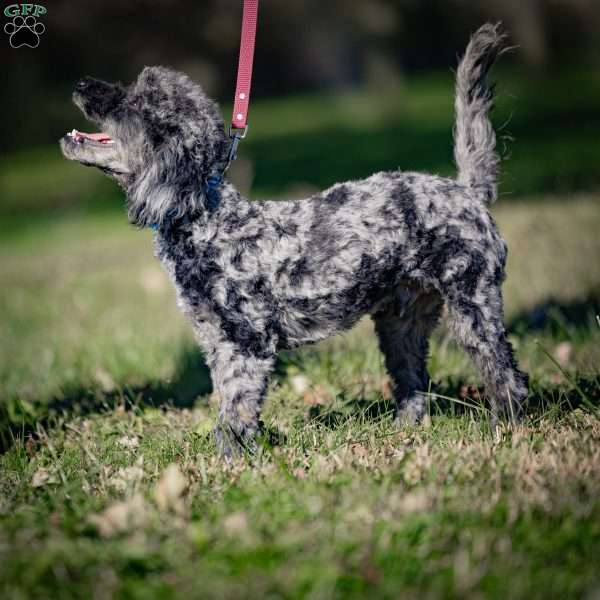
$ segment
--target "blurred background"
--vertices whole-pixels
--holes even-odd
[[[546,360],[526,344],[547,327],[549,351],[575,372],[592,373],[597,365],[600,227],[600,2],[586,0],[262,0],[260,9],[249,132],[230,177],[252,198],[299,197],[342,180],[366,176],[375,171],[398,168],[452,174],[453,71],[471,33],[485,21],[503,21],[515,48],[494,71],[499,93],[494,119],[503,156],[501,191],[496,214],[510,247],[507,306],[512,332],[523,332],[520,356],[532,368]],[[191,2],[167,0],[116,2],[93,0],[78,2],[46,1],[45,30],[37,48],[10,48],[7,34],[0,32],[3,89],[0,101],[0,393],[14,412],[32,410],[31,406],[91,389],[112,390],[175,377],[192,338],[175,310],[170,287],[151,255],[150,232],[138,232],[126,224],[121,191],[100,173],[63,160],[56,141],[68,130],[91,130],[69,98],[75,82],[84,74],[129,83],[146,64],[164,64],[186,71],[220,102],[227,120],[235,84],[242,0]],[[190,389],[200,390],[192,376]]]
[[[246,161],[235,177],[255,197],[294,192],[387,168],[424,169],[451,174],[452,72],[471,32],[485,21],[503,21],[516,48],[495,73],[500,94],[496,124],[500,130],[502,151],[509,159],[505,165],[502,191],[511,195],[592,190],[600,183],[599,157],[600,104],[600,4],[594,0],[368,0],[290,0],[283,2],[268,0],[261,2],[251,118],[251,133],[241,152]],[[99,198],[103,206],[120,202],[116,189],[100,176],[61,161],[56,140],[72,127],[89,128],[69,99],[74,84],[83,74],[129,83],[146,64],[166,64],[185,71],[202,84],[208,94],[221,101],[226,119],[235,83],[242,0],[187,2],[170,0],[118,2],[88,0],[85,4],[55,1],[47,4],[47,14],[40,18],[47,25],[38,48],[9,48],[7,35],[1,44],[4,86],[0,114],[0,150],[2,154],[2,210],[5,214],[88,205]]]

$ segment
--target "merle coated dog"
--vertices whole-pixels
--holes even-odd
[[[497,26],[487,24],[474,34],[456,72],[455,160],[459,171],[457,179],[397,170],[377,173],[363,180],[341,183],[302,201],[250,202],[220,176],[228,160],[229,139],[217,107],[188,76],[163,67],[147,67],[128,88],[86,77],[76,85],[74,102],[104,133],[86,134],[74,130],[60,141],[65,157],[96,167],[115,178],[126,192],[129,219],[136,225],[153,227],[155,251],[177,290],[178,304],[186,315],[205,354],[220,400],[217,442],[225,457],[252,446],[277,351],[315,342],[352,327],[363,315],[371,315],[393,384],[399,422],[415,423],[426,411],[428,339],[446,304],[450,330],[477,365],[493,408],[517,415],[528,393],[526,375],[518,370],[503,326],[502,286],[507,250],[488,209],[496,199],[499,159],[495,151],[495,134],[488,116],[493,103],[493,87],[487,83],[488,71],[504,48],[504,37]]]

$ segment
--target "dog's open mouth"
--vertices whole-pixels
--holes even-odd
[[[89,133],[81,132],[75,129],[74,129],[66,135],[70,137],[75,141],[79,143],[89,142],[90,141],[106,145],[115,143],[114,141],[110,136],[105,133],[101,132],[97,133]]]

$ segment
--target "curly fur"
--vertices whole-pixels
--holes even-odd
[[[455,104],[456,116],[454,157],[458,168],[458,181],[478,190],[488,205],[497,199],[497,179],[499,168],[499,158],[495,151],[496,136],[488,115],[493,106],[494,94],[494,87],[487,84],[487,74],[499,55],[506,50],[503,45],[506,36],[500,32],[499,25],[487,25],[482,26],[471,40],[457,71]]]
[[[476,363],[492,401],[517,413],[527,394],[527,377],[517,369],[504,327],[501,290],[507,251],[486,205],[495,198],[498,159],[494,151],[495,137],[488,116],[494,94],[484,78],[501,49],[502,37],[495,26],[485,25],[473,37],[457,72],[456,161],[460,170],[458,180],[425,174],[398,171],[377,173],[366,179],[338,184],[303,201],[250,203],[228,181],[208,195],[202,182],[223,167],[228,142],[215,104],[187,76],[162,67],[148,67],[129,88],[88,79],[81,81],[74,95],[81,110],[115,140],[108,146],[65,136],[61,143],[66,157],[99,167],[115,177],[127,192],[129,217],[137,226],[155,225],[155,252],[177,289],[178,304],[189,319],[210,367],[214,384],[220,395],[218,443],[226,457],[253,442],[276,351],[316,342],[353,326],[364,315],[371,314],[394,386],[399,420],[412,423],[423,417],[429,381],[426,365],[429,335],[437,323],[443,305],[447,305],[451,330]]]

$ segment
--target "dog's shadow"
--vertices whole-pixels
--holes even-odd
[[[52,409],[62,412],[70,412],[74,410],[81,414],[95,412],[103,408],[114,408],[115,405],[130,404],[142,409],[147,407],[158,408],[168,406],[182,409],[193,407],[199,397],[209,395],[212,391],[212,384],[209,369],[200,350],[194,346],[187,346],[182,349],[176,362],[177,367],[173,377],[166,381],[156,381],[140,386],[124,386],[108,392],[95,390],[77,389],[66,393],[62,398],[54,400],[51,404]]]
[[[150,382],[140,386],[117,386],[110,390],[103,390],[96,387],[78,387],[66,388],[61,395],[50,400],[44,410],[44,414],[38,418],[23,414],[19,420],[13,415],[9,415],[5,406],[0,403],[0,452],[4,452],[10,448],[18,438],[24,439],[30,436],[35,436],[39,426],[44,428],[53,424],[59,415],[66,418],[101,413],[113,410],[119,406],[126,409],[165,408],[173,407],[181,409],[193,407],[200,397],[207,396],[212,392],[212,384],[209,370],[200,350],[196,347],[189,346],[182,349],[177,361],[177,369],[171,380]]]
[[[156,381],[142,386],[120,387],[110,391],[87,387],[67,389],[59,396],[49,402],[42,415],[35,417],[24,415],[19,419],[9,414],[4,404],[0,404],[0,452],[7,451],[19,438],[24,439],[35,434],[38,425],[45,427],[54,423],[57,416],[68,417],[110,411],[121,405],[127,409],[162,408],[191,408],[202,398],[207,398],[212,391],[210,372],[199,349],[194,346],[187,346],[182,349],[177,362],[177,371],[168,382]],[[549,300],[531,310],[514,318],[508,326],[509,331],[517,334],[536,330],[563,331],[567,328],[586,326],[592,316],[600,311],[600,303],[596,295],[568,305]],[[550,385],[538,386],[532,389],[525,411],[530,414],[541,414],[550,408],[563,412],[573,410],[583,405],[600,406],[600,381],[581,378],[566,386]],[[385,417],[393,412],[393,401],[380,398],[374,400],[351,396],[337,400],[334,406],[307,406],[307,418],[318,422],[329,428],[337,428],[347,420],[359,418],[373,420]],[[429,397],[429,412],[433,415],[460,415],[470,411],[485,413],[485,401],[469,390],[465,398],[464,382],[457,379],[446,381],[432,391],[436,394]],[[289,358],[284,356],[277,363],[273,377],[281,381],[287,377],[286,363]],[[294,353],[294,364],[302,368],[302,353]]]
[[[507,328],[509,333],[519,335],[536,331],[546,331],[552,335],[564,335],[565,331],[575,328],[585,328],[599,326],[594,322],[596,315],[600,315],[600,288],[583,298],[567,303],[559,301],[551,297],[531,309],[519,313],[512,318]]]
[[[563,388],[556,386],[538,385],[531,389],[527,404],[523,407],[525,415],[533,418],[552,412],[556,415],[570,412],[582,407],[589,408],[593,406],[600,409],[600,381],[591,379],[579,378],[571,387]],[[485,397],[479,395],[476,389],[471,389],[465,396],[463,383],[458,380],[447,382],[442,386],[434,385],[427,399],[427,414],[433,417],[438,416],[456,417],[467,415],[490,421],[491,414],[490,405]],[[308,410],[309,419],[332,430],[340,428],[345,422],[359,419],[372,421],[394,416],[394,402],[388,399],[370,400],[362,398],[343,399],[334,406],[320,405],[311,406]]]
[[[566,303],[550,298],[531,309],[515,315],[507,325],[508,332],[517,336],[536,331],[544,331],[559,338],[576,329],[585,329],[596,326],[595,315],[600,314],[600,293],[591,293],[585,298]],[[564,379],[563,385],[533,384],[524,410],[526,415],[535,417],[551,411],[563,414],[581,407],[600,407],[600,378],[579,377],[571,380]],[[484,391],[466,385],[461,378],[450,378],[442,384],[434,385],[427,400],[429,415],[457,416],[467,414],[489,417],[491,413]],[[392,415],[394,411],[394,402],[386,399],[372,400],[350,397],[338,399],[335,406],[319,405],[311,406],[308,410],[309,417],[329,428],[336,429],[349,419],[376,419]],[[296,356],[293,363],[302,370],[301,357]]]

